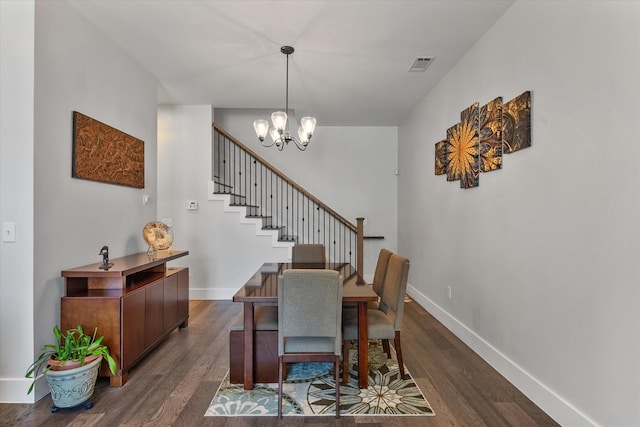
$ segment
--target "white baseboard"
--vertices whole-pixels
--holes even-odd
[[[598,426],[595,422],[515,363],[473,331],[459,321],[425,295],[412,286],[407,285],[407,294],[467,345],[551,417],[561,425],[580,427],[588,427]]]
[[[5,378],[0,380],[0,403],[35,403],[35,398],[34,394],[27,394],[28,389],[31,384],[32,379],[9,379]]]

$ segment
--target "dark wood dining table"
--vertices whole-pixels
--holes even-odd
[[[360,277],[352,266],[348,263],[265,263],[260,268],[233,297],[234,302],[244,303],[243,328],[244,359],[243,376],[244,389],[253,389],[254,383],[253,348],[254,338],[254,307],[258,305],[268,305],[277,306],[278,302],[277,290],[278,276],[288,269],[308,268],[317,269],[331,269],[339,272],[343,278],[343,304],[348,305],[356,304],[358,312],[358,382],[359,388],[368,388],[368,342],[367,309],[369,301],[376,301],[378,297],[371,287]]]

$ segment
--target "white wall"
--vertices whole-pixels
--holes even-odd
[[[399,251],[412,259],[411,294],[562,425],[640,426],[640,370],[639,309],[640,202],[639,146],[640,52],[640,2],[517,1],[414,111],[399,129]],[[504,157],[502,170],[481,174],[479,188],[462,190],[459,184],[434,175],[434,144],[445,137],[446,129],[459,121],[459,112],[476,101],[483,104],[500,95],[505,102],[527,90],[532,90],[532,147]],[[453,299],[446,298],[446,286],[453,287]]]
[[[190,267],[190,299],[229,299],[265,261],[286,261],[288,257],[288,248],[273,248],[271,236],[256,236],[256,226],[251,224],[242,224],[240,214],[225,213],[223,201],[208,201],[208,190],[211,177],[211,155],[213,112],[211,105],[190,106],[160,106],[158,114],[158,218],[164,220],[171,219],[174,236],[174,248],[188,250],[190,256],[175,262]],[[186,201],[198,201],[199,210],[186,210]]]
[[[100,261],[98,253],[103,244],[109,245],[112,258],[146,250],[141,234],[144,224],[156,217],[156,124],[157,117],[156,81],[153,77],[65,2],[35,2],[35,98],[33,148],[33,179],[34,245],[33,280],[22,284],[33,289],[32,305],[34,323],[31,354],[10,375],[21,376],[42,346],[52,341],[52,327],[60,322],[60,298],[64,292],[61,270]],[[145,189],[138,189],[71,178],[72,128],[72,113],[74,109],[145,141]],[[152,204],[142,206],[142,194],[152,195]],[[47,393],[46,387],[37,384],[36,398]],[[20,174],[11,177],[13,185],[21,187]],[[24,379],[21,392],[25,394],[29,383]],[[19,165],[21,156],[7,160]],[[11,333],[14,339],[21,335],[16,331]],[[23,315],[29,319],[32,315],[29,311]]]
[[[225,213],[225,204],[221,201],[208,201],[208,184],[211,178],[212,106],[160,106],[158,122],[158,219],[172,219],[175,248],[189,250],[190,288],[191,299],[229,299],[265,261],[287,261],[290,256],[290,248],[274,247],[272,236],[256,236],[256,225],[243,222],[239,213]],[[283,171],[346,218],[367,217],[366,234],[385,235],[385,240],[373,240],[365,242],[365,276],[372,276],[378,251],[382,246],[396,250],[396,222],[397,178],[394,173],[397,166],[397,133],[395,128],[388,127],[372,128],[347,128],[319,127],[307,152],[299,152],[295,147],[288,147],[282,152],[264,149],[257,141],[251,125],[257,113],[253,110],[235,110],[215,109],[215,122]],[[198,211],[186,211],[186,202],[190,200],[199,201]]]
[[[379,250],[384,247],[394,251],[397,247],[397,156],[397,127],[343,127],[321,126],[321,119],[307,150],[303,152],[292,146],[285,147],[281,153],[275,147],[265,148],[259,142],[253,128],[253,121],[258,118],[270,119],[271,110],[237,109],[215,109],[215,122],[277,168],[294,179],[300,185],[344,217],[355,224],[357,216],[366,218],[365,235],[384,236],[385,240],[365,240],[364,266],[366,278],[373,275]],[[289,129],[298,129],[294,123]]]
[[[34,62],[34,23],[35,9],[33,1],[0,1],[0,223],[13,222],[16,227],[16,242],[0,242],[0,402],[33,401],[33,396],[27,401],[24,373],[33,355],[33,184],[34,164],[33,160]]]

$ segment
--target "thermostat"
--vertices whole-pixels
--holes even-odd
[[[197,210],[198,208],[198,202],[196,201],[188,201],[186,205],[186,209],[189,210]]]

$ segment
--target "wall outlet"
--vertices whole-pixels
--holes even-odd
[[[447,286],[447,295],[449,300],[452,300],[452,288],[451,286]]]

